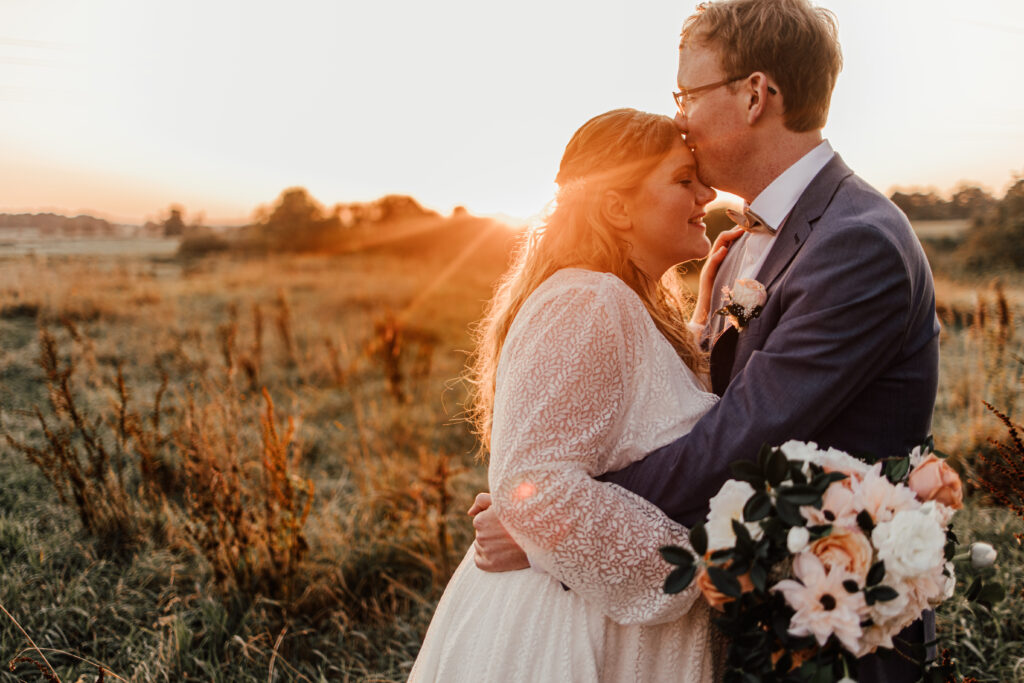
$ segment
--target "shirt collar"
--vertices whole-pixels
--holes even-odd
[[[760,193],[748,207],[772,228],[779,228],[809,184],[835,154],[827,139],[823,141],[783,172]]]

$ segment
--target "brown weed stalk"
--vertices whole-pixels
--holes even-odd
[[[119,370],[115,385],[119,393],[114,408],[114,447],[103,438],[104,418],[88,415],[79,404],[79,398],[71,383],[75,368],[73,357],[61,363],[57,340],[47,328],[40,330],[40,352],[39,363],[45,373],[51,416],[47,417],[38,406],[33,410],[45,441],[38,447],[18,440],[5,430],[4,437],[8,444],[34,464],[51,484],[61,502],[74,507],[85,529],[94,535],[119,546],[132,544],[140,536],[142,516],[130,492],[125,470],[125,442],[129,435],[128,424],[135,419],[128,409],[128,393]]]
[[[266,409],[260,418],[262,444],[259,461],[247,456],[238,432],[240,405],[233,394],[201,411],[190,398],[186,428],[181,432],[180,445],[184,464],[186,529],[196,548],[211,566],[216,582],[226,594],[253,595],[261,593],[277,598],[288,598],[300,564],[308,548],[303,529],[311,508],[313,493],[313,482],[293,474],[297,457],[293,457],[295,429],[291,419],[283,434],[277,429],[273,403],[268,392],[263,391]]]
[[[285,350],[287,362],[290,367],[295,367],[297,363],[295,352],[295,347],[292,329],[291,312],[291,308],[287,298],[283,289],[278,291],[277,300],[277,316],[275,321],[278,333]]]
[[[1024,521],[1024,442],[1021,437],[1020,428],[1004,413],[997,409],[986,401],[985,406],[1002,422],[1008,433],[1008,442],[989,439],[995,450],[995,454],[987,454],[983,451],[979,451],[978,456],[989,468],[988,474],[975,476],[978,486],[995,500],[1016,514],[1020,519]],[[1018,542],[1024,542],[1024,533],[1014,534]]]

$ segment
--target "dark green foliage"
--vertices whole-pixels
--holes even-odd
[[[976,217],[964,243],[959,249],[957,253],[969,268],[976,270],[999,268],[1024,269],[1024,178],[1018,178],[1002,199],[993,206]]]

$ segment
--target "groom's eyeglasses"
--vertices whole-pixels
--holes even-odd
[[[726,79],[713,83],[693,88],[682,88],[678,91],[673,91],[673,96],[677,105],[678,109],[681,114],[685,115],[687,102],[692,100],[693,96],[701,92],[709,91],[747,78],[749,76],[739,76]],[[771,85],[766,88],[770,94],[774,95],[778,93]]]

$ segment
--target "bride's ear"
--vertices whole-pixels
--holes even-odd
[[[604,220],[615,229],[625,231],[632,229],[632,221],[630,213],[630,207],[625,198],[619,191],[609,190],[604,193],[601,202],[601,213]]]

